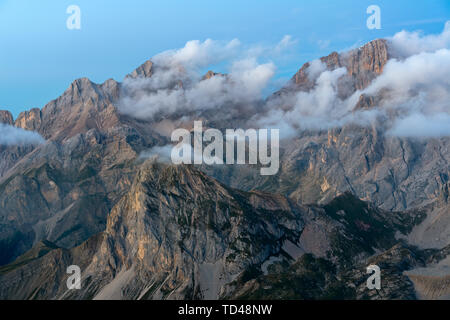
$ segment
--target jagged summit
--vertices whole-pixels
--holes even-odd
[[[89,79],[85,77],[86,78],[80,78],[73,81],[60,98],[65,99],[63,98],[68,97],[72,102],[76,102],[89,99],[99,99],[106,98],[112,100],[115,98],[117,98],[119,83],[113,79],[109,79],[101,84],[97,84],[93,82]]]

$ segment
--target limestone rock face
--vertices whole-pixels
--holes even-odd
[[[145,165],[137,174],[133,185],[129,192],[114,208],[109,216],[105,234],[105,240],[99,252],[93,260],[99,262],[90,266],[86,272],[94,278],[97,271],[110,272],[112,283],[117,282],[117,276],[132,271],[133,276],[122,288],[128,298],[136,298],[144,296],[148,298],[182,298],[187,297],[218,298],[224,285],[250,265],[260,263],[269,255],[278,250],[284,237],[294,239],[299,236],[303,224],[298,211],[293,211],[290,202],[285,198],[265,194],[247,193],[229,189],[191,167],[167,167],[152,163]],[[97,293],[96,298],[109,298],[108,285]],[[152,288],[147,287],[149,283],[155,284]]]
[[[347,70],[347,77],[341,80],[342,82],[349,83],[354,90],[359,90],[367,87],[376,76],[381,74],[385,65],[390,57],[388,47],[387,41],[383,39],[378,39],[368,43],[361,47],[341,54],[334,52],[327,56],[320,59],[328,70],[334,70],[344,66]],[[297,89],[305,91],[309,91],[313,87],[314,83],[308,78],[308,70],[312,64],[307,63],[293,76],[292,81]]]
[[[33,131],[38,131],[40,128],[42,123],[42,119],[41,110],[37,108],[35,108],[28,111],[21,112],[16,120],[14,124],[15,126],[26,130]]]

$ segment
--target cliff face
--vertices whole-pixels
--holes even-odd
[[[42,117],[41,110],[37,108],[35,108],[28,111],[21,112],[18,117],[14,123],[15,126],[23,129],[33,131],[37,131],[40,129],[42,122]]]

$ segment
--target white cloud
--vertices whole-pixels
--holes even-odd
[[[241,45],[236,39],[226,43],[209,40],[203,42],[189,41],[182,49],[167,51],[158,55],[153,59],[155,66],[152,76],[148,78],[124,79],[124,94],[119,105],[119,111],[137,118],[149,119],[158,114],[169,115],[181,110],[185,111],[206,110],[221,107],[228,107],[239,104],[251,103],[262,99],[263,91],[275,73],[275,66],[272,62],[258,63],[257,55],[249,56],[250,49],[240,53],[235,50]],[[201,69],[210,64],[226,60],[230,63],[229,71],[226,76],[215,76],[208,79],[202,79]],[[291,38],[284,38],[282,42],[284,47],[292,42]]]
[[[152,60],[158,65],[170,68],[182,66],[184,68],[201,68],[230,58],[231,57],[236,55],[238,48],[242,45],[238,39],[234,39],[228,42],[215,41],[211,39],[208,39],[203,42],[196,40],[188,41],[183,48],[175,50],[169,50],[155,56]]]
[[[0,123],[0,145],[12,146],[13,145],[31,145],[44,143],[45,141],[38,133],[26,130],[9,125]]]
[[[392,129],[388,131],[388,133],[395,136],[412,137],[425,137],[423,138],[435,137],[450,136],[450,114],[446,113],[441,113],[430,115],[426,115],[419,113],[414,113],[404,118],[397,119]]]
[[[425,35],[420,32],[412,32],[402,31],[396,34],[390,39],[396,54],[403,56],[409,56],[423,52],[432,52],[441,49],[446,48],[450,48],[450,21],[447,21],[444,28],[443,32],[437,35]]]
[[[310,80],[314,80],[323,72],[327,70],[326,66],[320,59],[316,59],[311,62],[310,65],[306,71]]]

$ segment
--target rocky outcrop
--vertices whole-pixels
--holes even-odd
[[[0,288],[0,296],[4,299],[9,299],[32,300],[55,297],[58,291],[68,287],[66,282],[69,275],[66,272],[68,266],[72,265],[75,260],[79,267],[83,269],[90,263],[93,255],[96,251],[102,239],[102,233],[92,237],[87,241],[81,245],[70,250],[59,248],[48,241],[44,241],[40,243],[28,253],[18,259],[17,263],[0,268],[0,278],[4,280],[3,284]],[[39,247],[39,256],[34,254]],[[25,260],[19,261],[25,258]]]
[[[15,121],[14,125],[17,127],[27,130],[32,131],[37,131],[41,128],[42,122],[42,117],[41,110],[37,108],[35,108],[28,111],[21,112],[18,117]]]
[[[302,224],[299,214],[291,206],[287,199],[264,194],[250,194],[226,188],[194,168],[178,167],[162,167],[158,164],[152,163],[144,166],[137,175],[131,189],[116,205],[109,216],[103,240],[90,265],[84,269],[83,277],[89,280],[82,292],[67,292],[62,282],[57,293],[66,298],[111,298],[118,297],[135,299],[140,297],[153,298],[211,297],[217,298],[223,285],[231,280],[232,275],[242,272],[248,265],[260,263],[271,253],[278,250],[282,239],[298,237]],[[11,292],[10,284],[23,273],[16,269],[6,273],[2,279],[3,292]],[[78,264],[76,255],[71,263]],[[64,251],[51,254],[60,256]],[[36,298],[49,298],[47,294]],[[62,274],[51,277],[59,279]],[[30,294],[35,288],[29,287]],[[217,278],[211,277],[211,271]],[[27,283],[36,281],[27,279]],[[22,290],[20,295],[27,295]]]
[[[0,110],[0,123],[11,125],[13,125],[13,118],[12,113],[6,110]]]

